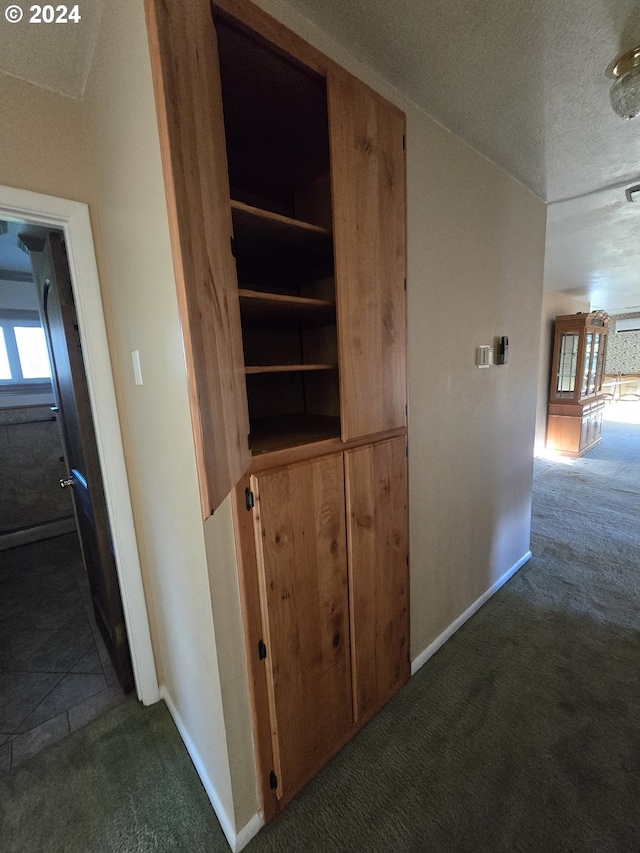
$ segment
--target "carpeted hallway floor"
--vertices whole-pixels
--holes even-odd
[[[535,479],[532,560],[441,649],[379,715],[312,781],[290,807],[245,848],[250,853],[285,851],[430,853],[629,853],[640,850],[640,716],[639,662],[640,428],[608,422],[603,443],[581,461],[538,464]],[[146,709],[131,700],[0,778],[0,849],[17,853],[99,853],[133,851],[178,851],[226,853],[229,849],[164,705]]]

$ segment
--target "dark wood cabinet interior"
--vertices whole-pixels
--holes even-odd
[[[220,15],[216,19],[233,227],[233,247],[238,281],[252,454],[340,435],[340,412],[332,226],[326,81]]]

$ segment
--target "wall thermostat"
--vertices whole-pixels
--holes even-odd
[[[502,336],[499,340],[498,347],[497,364],[505,364],[508,362],[509,348],[509,340],[507,336]]]

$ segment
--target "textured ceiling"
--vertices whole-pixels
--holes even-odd
[[[604,307],[611,315],[640,310],[640,203],[629,204],[621,190],[616,188],[591,194],[579,199],[555,203],[548,207],[547,229],[549,234],[545,262],[545,276],[550,290],[560,291],[577,298],[588,299],[592,306]]]
[[[564,199],[636,177],[640,171],[640,130],[634,123],[621,121],[610,108],[605,68],[619,51],[640,42],[640,12],[637,0],[392,0],[288,0],[291,4],[351,49],[362,61],[374,67],[442,124],[504,168],[546,201]]]
[[[640,182],[640,118],[624,123],[611,111],[605,67],[620,51],[640,43],[640,10],[635,0],[305,0],[285,0],[401,90],[438,121],[527,186],[549,204],[545,285],[549,289],[593,297],[593,307],[613,311],[636,310],[640,302],[640,202],[625,206],[623,186]],[[82,4],[83,23],[58,27],[0,22],[0,70],[75,98],[82,97],[104,0]],[[0,13],[10,3],[0,0]]]
[[[93,0],[78,4],[81,17],[80,22],[54,23],[30,23],[32,5],[24,0],[0,0],[0,70],[44,88],[78,99],[82,97],[93,54],[104,0]],[[23,10],[24,16],[19,23],[11,23],[5,19],[5,11],[9,6],[17,6]],[[59,8],[56,3],[52,5],[54,9]],[[74,4],[67,4],[70,10]]]
[[[614,114],[609,103],[610,82],[603,70],[618,53],[640,43],[640,8],[635,0],[384,0],[287,0],[293,6],[378,71],[438,121],[519,180],[549,204],[545,288],[591,300],[591,305],[617,314],[640,309],[640,201],[630,205],[624,198],[624,186],[640,182],[640,118],[627,123]]]

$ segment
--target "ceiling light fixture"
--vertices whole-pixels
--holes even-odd
[[[634,48],[621,54],[607,66],[606,75],[614,79],[610,92],[612,107],[617,114],[625,119],[632,119],[640,114],[640,44]]]

